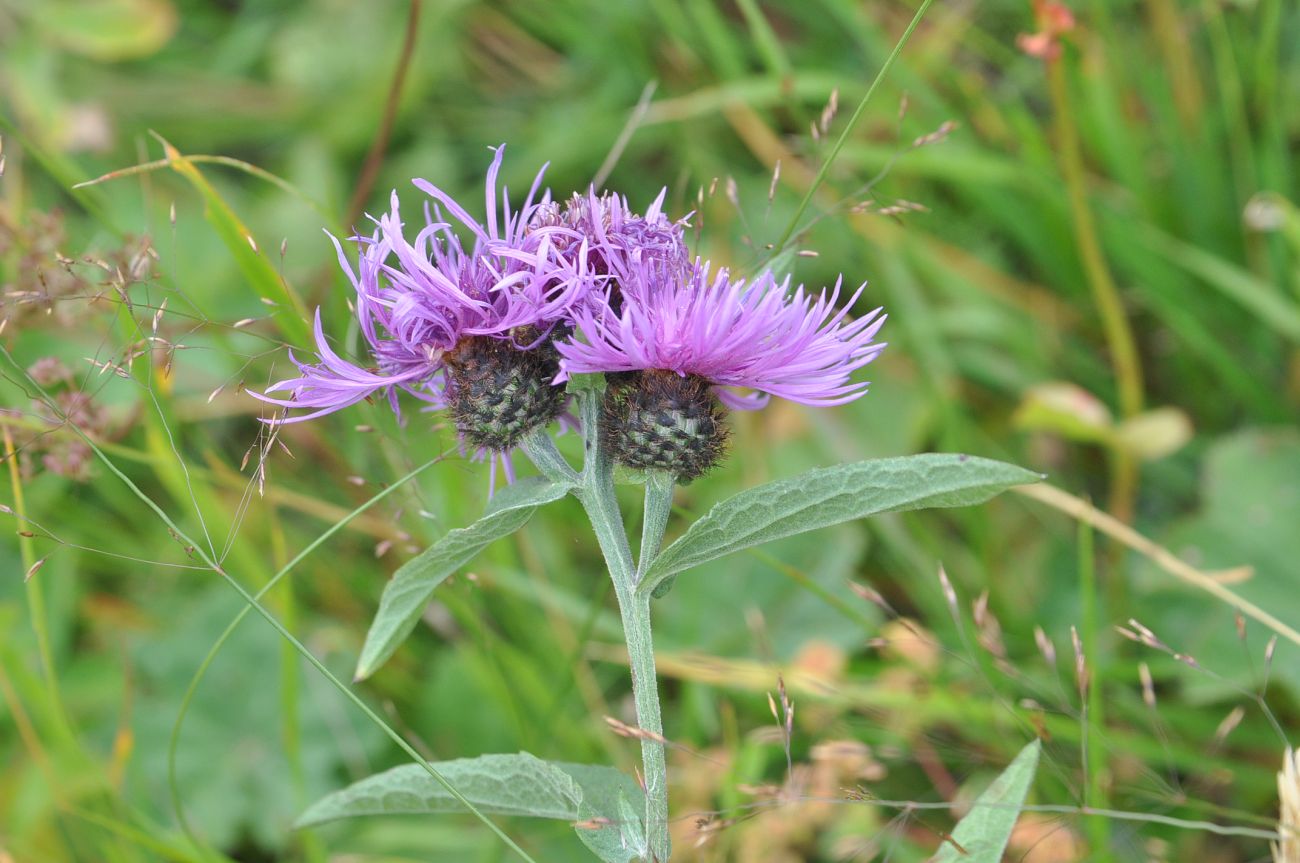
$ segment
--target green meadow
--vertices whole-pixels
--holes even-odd
[[[502,177],[517,204],[541,166],[557,200],[595,184],[684,219],[692,252],[745,275],[770,267],[817,292],[841,279],[857,316],[885,306],[884,353],[861,372],[870,394],[845,406],[813,409],[782,401],[730,416],[730,454],[717,470],[675,491],[667,538],[741,490],[838,463],[943,451],[1000,460],[1046,476],[973,507],[886,513],[746,549],[686,571],[652,607],[667,753],[673,860],[1097,863],[1300,861],[1300,778],[1277,778],[1300,724],[1300,6],[1283,0],[925,1],[650,0],[638,2],[411,0],[0,0],[0,863],[378,863],[590,860],[571,819],[538,820],[429,804],[430,812],[294,825],[324,795],[394,766],[507,753],[641,770],[629,667],[613,588],[580,504],[564,497],[454,570],[385,665],[352,681],[383,587],[400,566],[489,507],[489,467],[462,449],[447,414],[404,399],[401,422],[382,397],[270,435],[258,393],[313,355],[312,312],[352,357],[366,352],[329,233],[346,239],[388,210],[394,189],[413,223],[425,198],[410,181],[426,178],[481,216],[489,147],[507,144]],[[1042,751],[1003,853],[965,846],[953,825],[1033,740]],[[616,487],[631,536],[640,535],[642,490],[630,481]],[[556,444],[577,465],[583,441],[570,430]]]

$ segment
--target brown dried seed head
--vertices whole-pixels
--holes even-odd
[[[959,609],[957,595],[950,581],[942,564],[940,564],[938,571],[938,575],[946,600],[954,616],[959,615]]]
[[[1153,679],[1148,664],[1144,662],[1139,664],[1139,675],[1142,685],[1144,701],[1149,708],[1153,710],[1157,707]]]
[[[43,566],[48,558],[41,558],[32,564],[28,569],[24,577],[24,582],[30,581]]]
[[[1244,708],[1238,705],[1225,717],[1217,727],[1214,737],[1216,744],[1222,744],[1226,738],[1241,722],[1245,716],[1245,712]]]
[[[1085,695],[1089,687],[1089,672],[1081,640],[1076,627],[1071,626],[1071,638],[1075,656],[1075,672],[1077,685],[1081,695]]]
[[[1053,643],[1041,627],[1036,625],[1034,628],[1034,635],[1036,643],[1040,652],[1049,666],[1055,667],[1056,663],[1056,651]]]

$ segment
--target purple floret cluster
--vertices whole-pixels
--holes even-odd
[[[511,364],[558,388],[574,373],[606,373],[626,383],[630,374],[676,376],[732,409],[758,409],[772,396],[819,407],[842,404],[864,395],[867,383],[851,381],[851,374],[874,359],[885,345],[874,340],[885,318],[879,309],[852,320],[847,313],[862,291],[861,286],[841,303],[841,288],[811,294],[766,271],[747,279],[692,256],[684,239],[685,220],[670,220],[663,211],[664,193],[640,214],[621,195],[591,191],[557,202],[543,189],[540,171],[518,209],[498,182],[505,146],[497,147],[485,180],[485,218],[480,221],[442,190],[421,179],[414,184],[429,197],[418,224],[404,223],[394,191],[390,212],[373,219],[373,233],[351,238],[357,252],[355,267],[336,238],[339,261],[355,290],[354,309],[370,358],[363,364],[345,359],[330,345],[318,309],[315,322],[316,362],[292,356],[298,375],[271,385],[259,399],[287,409],[269,422],[291,423],[319,417],[372,397],[385,397],[398,412],[401,391],[434,407],[451,407],[459,428],[465,416],[500,424],[495,438],[458,430],[481,449],[505,451],[523,434],[563,413],[548,408],[531,426],[526,417],[538,394],[519,395],[510,375],[489,368],[503,353],[524,352],[529,361]],[[455,406],[470,389],[494,394],[493,404],[484,411]]]

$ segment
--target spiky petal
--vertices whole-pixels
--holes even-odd
[[[480,337],[512,342],[516,348],[528,350],[568,314],[570,307],[592,284],[578,273],[586,254],[581,244],[572,259],[557,255],[548,236],[528,237],[528,225],[545,198],[537,200],[543,174],[539,173],[521,209],[512,211],[506,189],[497,190],[497,181],[505,146],[497,148],[486,179],[486,221],[481,224],[447,193],[421,179],[414,182],[436,202],[425,208],[423,227],[408,242],[395,191],[389,212],[374,220],[376,228],[370,237],[354,237],[359,253],[354,270],[339,241],[333,237],[340,264],[354,287],[356,318],[375,365],[367,368],[342,358],[329,344],[317,309],[315,328],[317,363],[302,362],[291,355],[300,375],[271,385],[259,399],[282,407],[310,409],[305,415],[276,418],[273,422],[298,422],[328,414],[382,392],[396,411],[399,390],[441,407],[448,397],[445,357],[465,340]],[[444,211],[471,237],[468,250]],[[518,333],[529,333],[529,345],[516,342]]]
[[[575,373],[659,370],[708,380],[726,406],[739,409],[761,408],[770,395],[809,405],[828,406],[849,402],[864,394],[868,383],[851,381],[850,374],[873,360],[886,345],[873,341],[885,319],[879,308],[856,320],[848,319],[848,311],[864,289],[860,288],[839,308],[840,284],[814,297],[800,286],[791,293],[789,278],[778,280],[768,271],[749,281],[732,277],[725,268],[713,272],[709,263],[698,263],[675,279],[653,263],[637,260],[620,276],[622,307],[616,311],[607,301],[574,308],[575,337],[558,343],[562,380]],[[754,391],[746,397],[731,391],[729,387]]]

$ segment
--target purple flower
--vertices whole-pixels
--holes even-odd
[[[585,195],[574,194],[563,206],[555,202],[547,202],[538,208],[532,224],[538,233],[550,233],[560,254],[572,257],[586,243],[588,250],[587,262],[572,261],[574,265],[598,276],[628,271],[634,257],[639,257],[643,266],[650,265],[674,272],[684,272],[689,264],[689,255],[683,236],[686,220],[670,221],[663,212],[664,188],[643,215],[633,212],[623,196],[608,192],[598,196],[593,188]]]
[[[315,323],[317,363],[305,362],[289,354],[300,374],[272,385],[258,399],[283,407],[308,409],[305,414],[271,420],[278,423],[294,423],[326,415],[382,392],[397,412],[399,390],[441,408],[454,399],[456,360],[473,341],[475,361],[493,352],[483,340],[497,340],[523,352],[538,347],[592,283],[579,275],[585,266],[586,248],[580,242],[572,255],[560,256],[546,231],[533,236],[529,225],[548,197],[537,200],[543,174],[539,172],[520,210],[511,210],[507,191],[502,187],[498,200],[497,181],[505,145],[497,148],[486,178],[486,221],[481,224],[445,192],[421,179],[413,183],[435,201],[425,206],[424,225],[408,242],[394,191],[389,214],[378,217],[373,235],[352,237],[359,249],[355,271],[337,238],[332,237],[341,265],[355,289],[355,315],[375,364],[364,367],[341,357],[328,343],[317,308]],[[472,239],[468,250],[444,215],[444,210]]]
[[[733,279],[725,268],[711,274],[709,263],[700,263],[675,278],[656,265],[634,260],[628,271],[617,275],[622,287],[622,308],[616,312],[608,303],[587,304],[574,310],[576,337],[556,344],[561,356],[561,381],[575,373],[659,370],[707,381],[724,405],[738,410],[762,407],[772,395],[809,405],[828,406],[849,402],[865,394],[867,382],[850,382],[850,374],[873,360],[886,345],[872,341],[886,319],[879,308],[852,321],[846,315],[865,285],[836,310],[841,284],[815,297],[798,288],[791,295],[789,278],[779,281],[768,271],[749,281]],[[728,390],[733,387],[756,391],[746,397]]]

